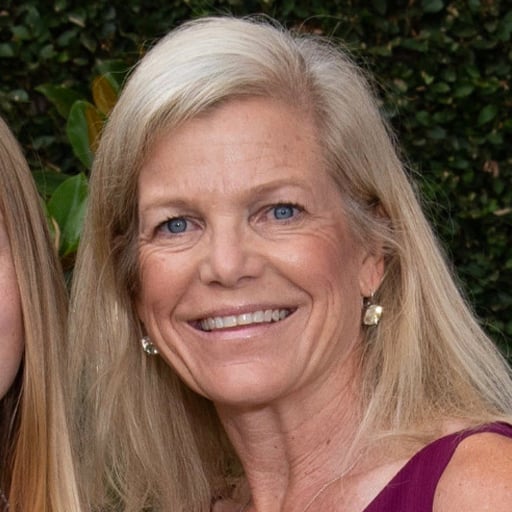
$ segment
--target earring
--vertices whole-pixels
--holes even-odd
[[[375,326],[379,324],[383,311],[383,306],[373,303],[373,292],[369,297],[365,297],[363,301],[363,312],[364,310],[363,319],[363,324],[367,326]]]
[[[155,345],[151,342],[150,338],[146,335],[141,340],[140,339],[143,350],[147,355],[151,356],[159,354],[158,350]]]

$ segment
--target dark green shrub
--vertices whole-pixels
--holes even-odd
[[[261,0],[103,1],[88,2],[31,0],[21,3],[8,0],[0,10],[0,109],[22,142],[52,216],[57,219],[61,236],[71,238],[61,245],[61,253],[72,260],[86,185],[87,166],[73,153],[65,127],[72,105],[77,98],[92,102],[91,86],[94,78],[107,72],[113,83],[120,82],[124,73],[153,41],[181,21],[196,16],[229,12],[239,15],[265,12],[285,24],[331,35],[344,41],[358,60],[376,76],[384,113],[394,126],[426,201],[426,206],[473,304],[495,339],[506,349],[506,341],[512,334],[512,157],[509,150],[511,136],[512,8],[501,0],[430,0],[386,1]],[[83,175],[56,192],[57,187],[71,176]],[[64,226],[67,208],[72,210],[72,220]]]

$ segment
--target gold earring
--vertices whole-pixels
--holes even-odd
[[[159,354],[158,350],[147,335],[143,337],[142,337],[140,341],[144,352],[148,355],[151,356]]]
[[[363,324],[366,326],[375,326],[379,324],[381,317],[383,313],[383,306],[373,303],[373,292],[369,297],[365,297],[363,301]]]

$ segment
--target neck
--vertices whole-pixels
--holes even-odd
[[[358,411],[353,374],[351,378],[335,376],[315,388],[302,389],[270,404],[236,407],[217,404],[219,416],[243,465],[251,492],[252,502],[257,510],[268,512],[289,510],[298,511],[305,510],[318,492],[327,485],[342,478],[356,462],[354,443],[357,431]]]

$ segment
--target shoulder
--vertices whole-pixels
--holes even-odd
[[[512,500],[512,439],[498,434],[482,432],[468,437],[461,442],[441,478],[436,490],[433,512],[450,512],[454,510],[463,510],[467,512],[480,512],[488,510],[494,512],[510,512]]]

